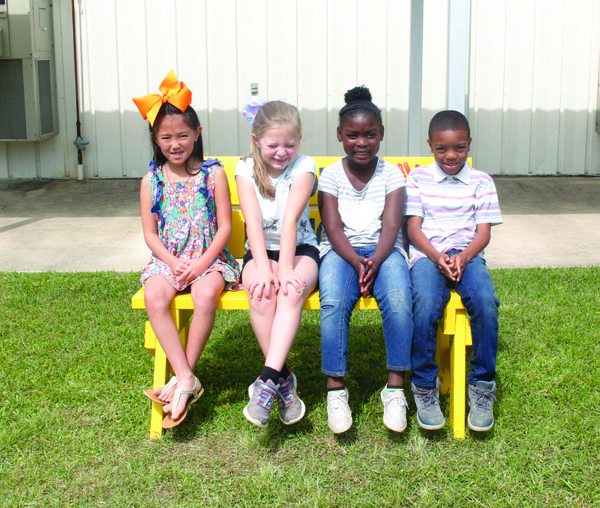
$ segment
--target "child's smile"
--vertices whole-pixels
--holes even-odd
[[[253,133],[253,138],[259,149],[263,159],[266,164],[275,174],[271,174],[272,178],[280,175],[294,159],[297,154],[298,147],[300,140],[288,125],[283,124],[267,130],[260,139],[256,139],[256,137]]]
[[[169,164],[172,170],[185,167],[186,161],[189,159],[193,152],[195,142],[199,136],[200,130],[196,132],[185,122],[182,115],[167,115],[163,119],[155,135],[155,140]]]
[[[372,161],[379,151],[381,141],[383,137],[383,131],[376,118],[371,114],[357,114],[347,118],[342,126],[338,128],[338,140],[342,142],[344,150],[351,161],[358,165],[365,165]]]
[[[438,165],[446,174],[455,175],[463,168],[469,154],[471,139],[465,130],[435,130],[432,134],[432,139],[428,139],[428,143],[434,156],[435,160]]]

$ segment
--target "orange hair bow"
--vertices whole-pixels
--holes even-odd
[[[144,119],[148,119],[152,127],[156,117],[163,103],[167,102],[184,112],[191,103],[192,93],[183,82],[178,81],[172,69],[162,82],[159,89],[162,94],[151,94],[141,97],[132,99],[138,108]]]

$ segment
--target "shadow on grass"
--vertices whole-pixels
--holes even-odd
[[[191,407],[185,424],[172,430],[175,440],[186,440],[194,438],[202,426],[208,425],[217,417],[219,405],[239,405],[240,409],[248,402],[248,387],[260,374],[264,365],[264,359],[251,327],[247,311],[228,311],[218,313],[213,332],[196,370],[205,390],[201,399]],[[288,365],[298,378],[298,392],[306,406],[306,415],[303,420],[291,426],[286,426],[278,420],[275,408],[270,424],[259,441],[268,449],[278,449],[284,441],[297,435],[313,433],[314,429],[310,416],[319,411],[323,411],[326,404],[326,377],[321,371],[320,329],[318,312],[304,312],[303,321],[287,361]],[[345,381],[350,394],[349,402],[355,422],[363,416],[373,417],[373,404],[380,404],[380,392],[387,382],[386,355],[379,311],[364,311],[353,315],[349,334],[348,375]],[[358,438],[355,424],[349,431],[335,438],[339,443],[352,443]],[[402,435],[389,431],[390,438],[399,442],[405,441]]]

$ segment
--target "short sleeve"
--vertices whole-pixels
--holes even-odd
[[[311,173],[316,176],[316,166],[315,162],[312,158],[305,155],[298,155],[298,157],[294,164],[292,171],[293,173],[293,178],[305,173]]]
[[[420,192],[418,185],[418,170],[412,170],[408,177],[406,185],[406,207],[405,216],[411,216],[424,217],[423,207]]]
[[[339,188],[338,181],[336,178],[338,164],[335,163],[327,167],[322,170],[319,180],[318,188],[319,192],[324,192],[332,195],[339,198]]]
[[[398,189],[406,186],[404,176],[397,166],[393,165],[384,160],[385,168],[387,173],[386,190],[386,195]]]
[[[483,175],[481,184],[478,187],[476,196],[477,202],[475,213],[475,220],[476,224],[484,224],[488,223],[493,226],[503,223],[496,189],[492,178],[487,175]]]
[[[253,181],[253,160],[249,158],[244,160],[242,159],[237,162],[234,174],[234,177],[241,176],[244,178]]]

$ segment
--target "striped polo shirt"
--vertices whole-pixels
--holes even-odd
[[[410,172],[407,183],[407,193],[406,216],[418,216],[423,218],[422,230],[435,249],[442,253],[453,249],[464,250],[475,237],[477,225],[488,223],[492,226],[503,223],[495,186],[491,177],[485,173],[470,167],[468,162],[457,175],[447,175],[435,162],[428,166],[418,167]],[[411,268],[424,254],[411,244],[409,250]],[[483,251],[478,254],[483,256]]]

